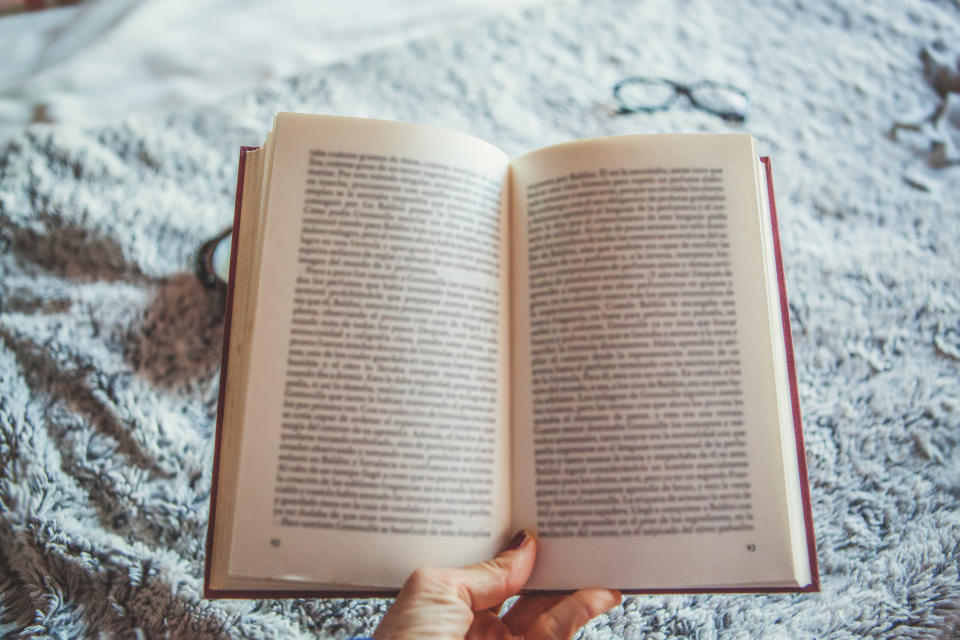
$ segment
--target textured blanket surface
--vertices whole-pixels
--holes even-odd
[[[939,40],[945,53],[960,40],[960,6],[949,0],[905,0],[899,3],[706,1],[600,2],[549,5],[300,75],[195,112],[129,119],[96,130],[38,124],[0,148],[0,635],[15,637],[345,637],[371,633],[389,602],[372,600],[205,601],[201,594],[223,307],[220,295],[202,288],[191,271],[197,246],[231,221],[238,147],[259,143],[278,109],[379,117],[441,125],[484,138],[515,154],[552,142],[603,134],[697,131],[747,131],[757,136],[762,153],[773,157],[823,589],[821,594],[633,597],[586,627],[583,638],[956,638],[960,627],[960,167],[934,168],[930,151],[951,146],[958,120],[891,137],[893,121],[924,117],[939,101],[923,74],[920,51]],[[669,112],[617,115],[610,87],[629,75],[666,76],[683,82],[706,78],[737,84],[750,94],[752,110],[746,124],[730,124],[679,101]]]

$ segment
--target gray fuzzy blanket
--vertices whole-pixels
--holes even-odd
[[[202,288],[192,273],[192,256],[202,241],[231,222],[238,146],[259,143],[278,109],[426,122],[471,133],[516,153],[556,141],[614,133],[749,130],[773,158],[823,587],[822,594],[633,597],[586,628],[584,638],[956,638],[960,631],[960,167],[936,168],[928,158],[939,137],[950,141],[958,122],[889,137],[891,123],[931,112],[939,99],[923,75],[919,52],[935,41],[960,43],[960,8],[951,0],[905,0],[899,3],[706,1],[602,2],[548,5],[276,83],[197,112],[134,118],[104,128],[79,130],[56,124],[31,127],[0,149],[0,635],[14,637],[347,637],[371,632],[388,603],[374,600],[205,601],[201,593],[223,306],[220,294]],[[610,87],[624,76],[643,74],[689,81],[706,78],[733,83],[749,92],[753,109],[745,125],[730,124],[681,102],[657,114],[617,115]]]

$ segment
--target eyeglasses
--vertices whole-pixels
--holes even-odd
[[[620,106],[620,113],[651,112],[670,109],[680,94],[686,96],[694,107],[718,116],[726,120],[742,122],[746,119],[749,109],[749,100],[745,91],[731,85],[706,80],[690,85],[686,85],[662,78],[632,77],[619,81],[613,88],[613,93]]]

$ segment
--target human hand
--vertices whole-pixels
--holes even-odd
[[[620,603],[620,592],[599,588],[584,589],[568,595],[526,596],[520,598],[501,619],[498,614],[503,601],[517,593],[527,581],[533,569],[537,547],[536,539],[522,530],[498,556],[490,560],[459,569],[419,569],[410,576],[374,633],[375,640],[478,640],[482,639],[567,640],[590,619]]]

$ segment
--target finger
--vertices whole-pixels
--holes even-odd
[[[505,551],[493,559],[459,569],[450,570],[450,575],[458,587],[458,595],[475,611],[491,607],[517,593],[529,577],[534,565],[536,550],[536,541],[527,531],[521,531],[514,539]]]
[[[621,597],[620,592],[604,589],[593,588],[581,590],[564,598],[554,606],[540,615],[524,633],[525,640],[568,640],[584,625],[596,616],[619,604]]]
[[[502,619],[504,623],[514,635],[521,635],[526,629],[530,627],[537,618],[560,602],[566,596],[562,595],[543,595],[539,596],[523,596],[509,609]]]
[[[512,538],[501,552],[501,553],[521,546],[525,539],[524,536],[529,535],[526,531],[520,531]],[[506,600],[505,598],[487,609],[499,618]]]
[[[497,616],[487,611],[481,611],[475,613],[474,619],[468,631],[465,635],[465,640],[513,640],[513,636]]]

